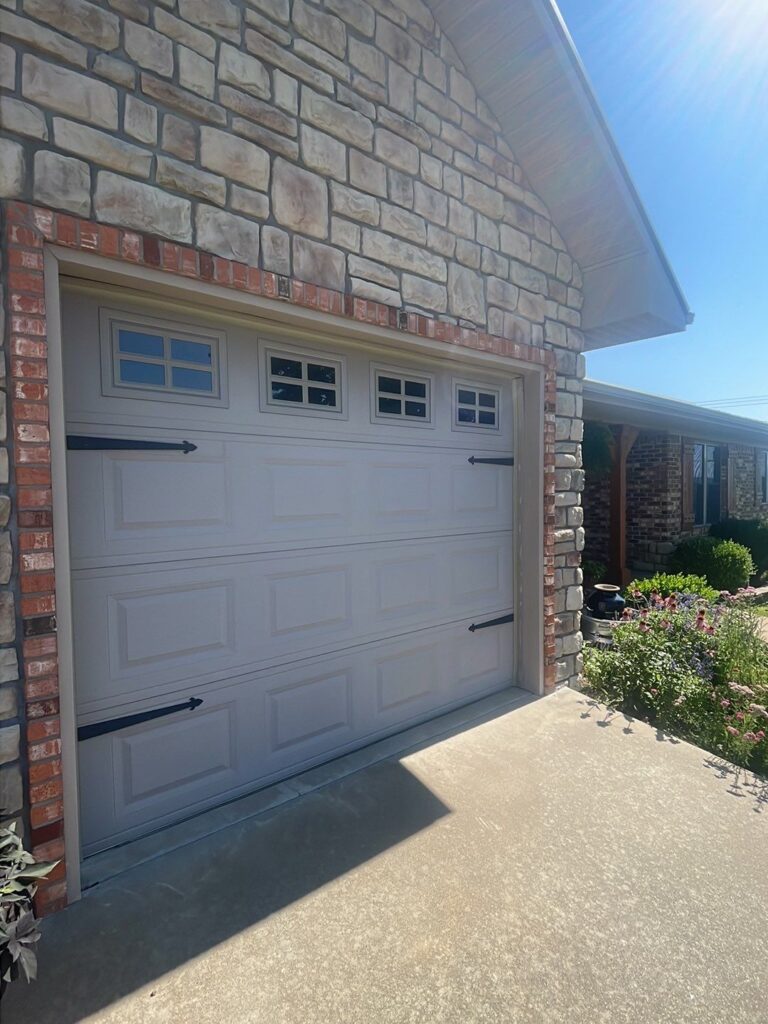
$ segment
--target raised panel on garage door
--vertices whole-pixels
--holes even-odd
[[[79,450],[68,453],[76,688],[79,726],[110,722],[113,731],[80,742],[80,785],[85,851],[92,854],[510,684],[514,673],[514,539],[515,471],[511,465],[469,464],[470,455],[510,458],[514,448],[514,380],[469,366],[404,355],[401,377],[417,383],[429,398],[428,421],[409,428],[403,417],[380,417],[370,388],[396,387],[398,360],[388,351],[383,386],[380,353],[335,339],[326,345],[290,340],[296,351],[315,352],[301,366],[334,365],[334,393],[344,416],[304,410],[300,417],[264,403],[264,347],[259,323],[227,321],[163,308],[154,336],[151,310],[141,311],[134,300],[72,292],[64,302],[64,342],[68,432],[95,438],[193,443],[195,451]],[[173,380],[174,359],[198,359],[194,337],[214,338],[205,352],[227,353],[211,377],[222,397],[202,406],[180,394],[125,397],[105,360],[115,357],[100,335],[105,306],[139,322],[152,340],[127,343],[152,352],[151,380]],[[466,419],[473,379],[476,415],[493,399],[492,429],[475,431],[458,419],[456,381],[460,379]],[[157,715],[191,699],[203,701],[196,709]],[[172,345],[174,315],[183,326],[184,345]],[[468,626],[498,619],[501,624],[473,632]],[[137,715],[143,720],[121,727],[123,717]]]
[[[306,440],[300,444],[263,438],[216,440],[196,437],[197,451],[177,459],[153,452],[70,452],[69,477],[83,498],[72,524],[72,557],[77,568],[136,560],[151,554],[167,556],[187,552],[217,555],[298,547],[386,538],[394,540],[443,534],[508,530],[512,517],[513,494],[512,477],[468,465],[466,452],[412,446],[395,449],[344,440],[331,443]]]
[[[377,639],[396,633],[413,632],[473,616],[513,607],[512,550],[506,533],[387,544],[351,545],[292,555],[282,553],[169,564],[162,568],[77,572],[72,592],[79,617],[79,644],[76,653],[80,708],[88,710],[158,693],[174,693],[185,682],[199,683]]]
[[[263,785],[373,739],[508,685],[514,645],[513,624],[471,635],[466,620],[423,633],[394,638],[190,690],[206,699],[200,709],[179,719],[161,718],[80,744],[82,827],[87,855],[253,789],[255,779]],[[147,701],[131,708],[152,706]]]

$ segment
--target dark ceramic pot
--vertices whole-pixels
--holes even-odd
[[[625,608],[625,600],[620,592],[620,587],[609,584],[597,584],[587,601],[587,608],[594,617],[599,619],[614,620],[620,618]]]

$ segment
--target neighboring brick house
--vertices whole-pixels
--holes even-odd
[[[39,896],[44,911],[79,896],[81,860],[514,682],[538,694],[580,678],[582,351],[684,329],[691,316],[620,159],[555,7],[541,0],[369,0],[10,0],[0,9],[0,150],[9,427],[0,465],[2,534],[0,558],[0,801],[7,817],[19,815],[34,854],[63,861]]]
[[[586,535],[585,558],[605,564],[610,580],[625,583],[634,575],[664,570],[677,543],[683,538],[706,532],[712,524],[728,517],[745,519],[768,517],[768,424],[702,407],[588,380],[584,382],[584,423],[600,424],[610,431],[613,459],[611,473],[586,473],[583,501]]]

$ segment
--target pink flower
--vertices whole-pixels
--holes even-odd
[[[765,738],[766,734],[764,730],[761,729],[756,732],[757,739],[761,741]]]
[[[732,726],[726,726],[726,731],[730,734],[737,737],[740,735],[739,730]]]
[[[743,734],[743,739],[749,742],[753,742],[753,743],[758,741],[758,737],[753,731],[748,731]]]
[[[727,699],[724,699],[720,701],[721,707],[726,708],[730,707],[731,702]]]
[[[654,688],[651,688],[650,691],[651,695],[655,697],[658,695],[658,689]]]
[[[755,696],[754,691],[750,687],[733,682],[728,683],[728,685],[731,690],[737,693],[747,696]]]
[[[735,714],[735,718],[739,721],[744,721],[745,719],[745,714],[740,711]]]

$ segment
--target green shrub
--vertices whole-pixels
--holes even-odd
[[[717,538],[732,540],[746,547],[750,550],[756,569],[756,573],[761,574],[768,572],[768,524],[758,519],[742,520],[728,519],[711,527],[710,535]]]
[[[582,451],[583,466],[588,476],[594,480],[606,479],[610,474],[613,461],[612,453],[615,442],[613,433],[608,425],[587,420],[584,424]]]
[[[748,548],[731,540],[724,540],[707,536],[684,539],[676,548],[670,560],[670,568],[677,572],[705,577],[710,586],[717,590],[734,592],[748,585],[749,579],[754,572],[754,564]]]
[[[606,565],[598,560],[582,559],[582,568],[585,581],[591,583],[601,582],[606,572]]]
[[[645,579],[638,579],[627,585],[626,592],[629,600],[634,601],[634,595],[639,595],[640,603],[646,603],[654,592],[664,598],[676,594],[690,594],[711,601],[716,600],[719,592],[709,585],[704,577],[695,575],[658,573],[652,577]]]
[[[627,620],[616,625],[609,648],[589,647],[585,649],[585,676],[587,692],[602,702],[697,745],[740,766],[768,776],[768,645],[761,639],[756,618],[742,601],[703,606],[695,600],[669,598],[653,610],[629,610]]]

